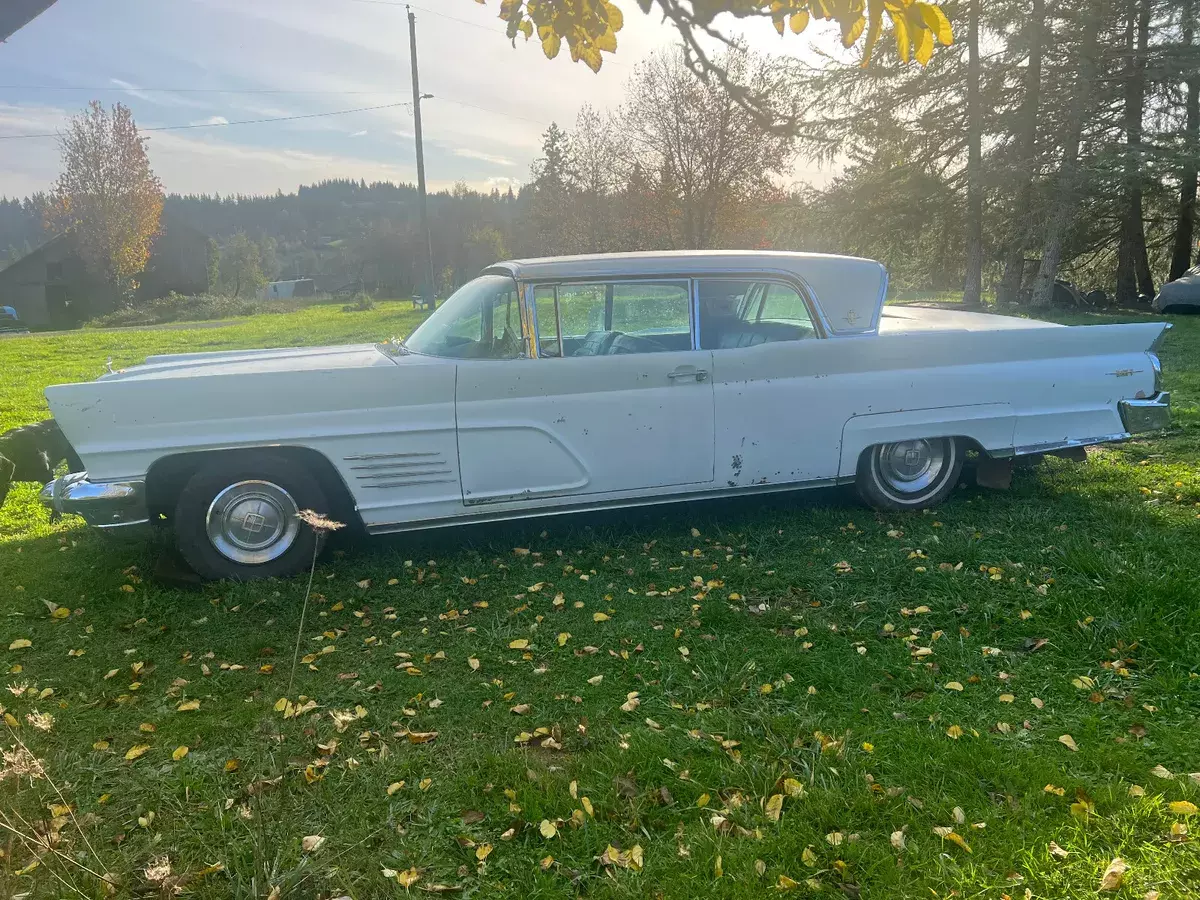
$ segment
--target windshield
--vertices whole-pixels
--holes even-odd
[[[403,344],[411,352],[434,356],[467,359],[512,359],[522,355],[523,335],[516,282],[507,275],[483,275],[466,284],[445,301]]]

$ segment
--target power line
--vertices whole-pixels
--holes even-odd
[[[299,120],[341,115],[409,106],[409,102],[388,104],[308,114],[245,120],[209,122],[139,128],[143,132],[155,132],[254,124],[258,124]],[[0,140],[9,140],[59,137],[58,133],[42,133],[7,135],[0,135]]]
[[[97,87],[34,85],[0,85],[0,90],[43,91],[86,92],[98,93],[107,92],[172,93],[207,94],[289,94],[306,95],[319,94],[342,95],[403,95],[407,92],[384,90],[330,90],[314,89],[310,90],[288,89],[241,89],[219,88],[149,88],[131,85],[125,87],[117,86]]]

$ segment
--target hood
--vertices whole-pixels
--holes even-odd
[[[246,374],[391,366],[408,358],[386,354],[372,344],[357,345],[207,352],[151,356],[142,364],[101,376],[98,381],[122,381]]]

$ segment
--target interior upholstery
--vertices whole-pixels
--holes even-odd
[[[725,327],[717,329],[718,335],[714,349],[738,349],[770,342],[800,340],[812,336],[811,330],[799,325],[774,322],[748,323],[730,320]]]

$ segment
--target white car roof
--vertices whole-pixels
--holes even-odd
[[[794,276],[808,287],[830,332],[840,334],[862,334],[876,331],[887,282],[886,270],[879,262],[854,257],[782,251],[659,251],[518,259],[495,263],[486,272],[509,274],[520,280],[570,280],[627,277],[693,277],[709,275],[764,275],[777,274]]]

